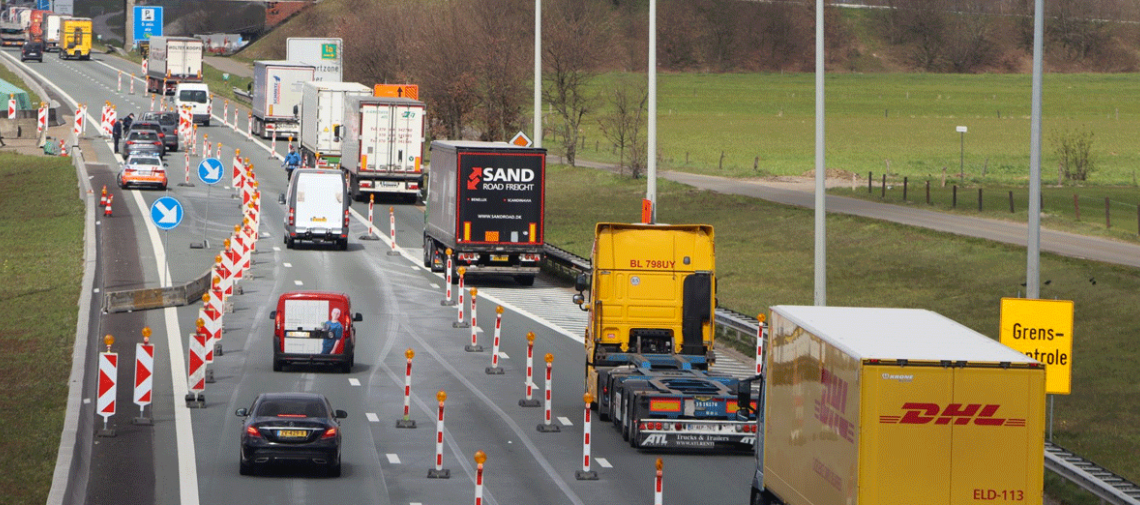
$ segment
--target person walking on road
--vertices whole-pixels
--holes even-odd
[[[301,163],[301,159],[294,146],[290,146],[290,152],[285,157],[283,161],[283,166],[287,172],[287,180],[290,180],[293,172]]]
[[[113,123],[112,131],[113,141],[113,153],[119,153],[119,147],[120,139],[123,133],[122,126],[122,121],[115,119]]]

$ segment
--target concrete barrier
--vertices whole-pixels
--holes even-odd
[[[209,268],[204,274],[184,284],[163,288],[144,288],[127,290],[109,291],[104,294],[103,311],[107,313],[114,313],[189,305],[200,300],[210,287],[211,272]]]

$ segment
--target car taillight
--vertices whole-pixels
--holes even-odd
[[[165,138],[165,134],[160,132],[159,135],[158,133],[159,138]]]
[[[349,210],[346,210],[344,214],[344,222],[343,226],[347,229],[349,227],[350,219],[350,214]]]
[[[258,428],[254,426],[250,426],[246,428],[246,433],[251,436],[256,437],[261,437],[261,434]]]
[[[289,225],[294,225],[295,223],[295,209],[291,207],[290,207],[288,211],[287,219]]]
[[[336,436],[337,434],[337,428],[335,427],[331,427],[333,428],[328,428],[324,433],[321,438],[324,439],[332,438]]]

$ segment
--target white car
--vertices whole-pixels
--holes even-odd
[[[137,154],[129,157],[123,164],[118,176],[118,181],[120,188],[126,188],[130,186],[150,186],[165,190],[168,184],[166,169],[167,165],[163,163],[159,157],[149,154]]]

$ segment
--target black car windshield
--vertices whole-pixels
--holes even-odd
[[[257,417],[302,417],[325,418],[329,417],[327,409],[320,401],[295,400],[268,400],[261,403],[256,413]]]
[[[203,90],[182,90],[179,96],[179,100],[186,102],[207,103],[207,93]]]
[[[173,125],[177,124],[177,115],[168,113],[144,113],[141,120],[151,121],[155,121],[163,125]]]

